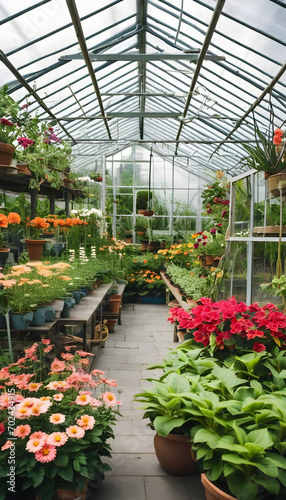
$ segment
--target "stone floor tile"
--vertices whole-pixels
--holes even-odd
[[[166,476],[167,472],[160,466],[154,453],[146,453],[142,454],[138,453],[133,454],[133,453],[128,454],[126,453],[112,453],[112,458],[105,458],[105,462],[109,463],[112,467],[112,474],[115,475],[122,476],[127,475],[138,476]],[[111,474],[108,471],[108,475]]]
[[[164,477],[148,477],[144,477],[146,493],[146,498],[149,500],[189,500],[190,498],[186,485],[182,482],[181,478],[168,476]]]
[[[114,476],[107,476],[103,481],[99,489],[95,493],[93,497],[87,498],[89,500],[146,500],[145,487],[143,477],[129,476]]]
[[[140,436],[134,435],[127,435],[125,436],[116,436],[116,437],[111,444],[113,453],[138,453],[142,454],[145,453],[149,453],[149,454],[154,452],[153,436],[141,435]]]
[[[188,490],[190,497],[191,500],[206,500],[204,487],[203,486],[201,482],[201,478],[200,474],[193,474],[195,475],[184,476],[184,481]]]

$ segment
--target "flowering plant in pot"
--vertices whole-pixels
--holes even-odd
[[[273,352],[277,345],[281,347],[285,345],[286,337],[285,331],[286,325],[286,315],[278,311],[278,308],[273,304],[267,304],[260,308],[257,303],[252,304],[248,306],[243,302],[238,303],[234,297],[216,302],[208,298],[204,297],[199,300],[199,304],[188,312],[181,308],[176,308],[170,309],[171,318],[167,321],[177,322],[180,327],[187,330],[185,340],[192,339],[200,345],[205,346],[210,353],[219,357],[224,357],[232,353],[238,354],[242,348],[259,352],[264,351]]]
[[[84,369],[89,365],[88,357],[93,355],[79,350],[72,353],[75,346],[66,346],[66,352],[62,354],[62,361],[56,358],[50,363],[45,357],[52,349],[49,339],[43,339],[41,343],[37,343],[26,349],[24,356],[14,363],[1,369],[0,374],[1,383],[0,408],[1,415],[0,456],[0,494],[2,498],[9,490],[22,493],[31,488],[41,500],[52,500],[56,489],[78,491],[84,490],[87,479],[103,476],[106,470],[110,470],[110,466],[101,461],[103,456],[110,456],[110,445],[107,440],[114,437],[111,425],[117,420],[119,402],[109,386],[117,386],[115,381],[106,379],[104,372],[95,369],[88,375]],[[9,469],[13,460],[13,473]]]

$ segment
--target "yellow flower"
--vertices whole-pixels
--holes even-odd
[[[192,238],[195,239],[198,235],[194,233],[193,235],[192,233]]]

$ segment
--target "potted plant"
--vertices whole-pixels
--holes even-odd
[[[93,355],[80,350],[73,352],[72,346],[67,346],[61,358],[50,361],[52,347],[49,339],[43,339],[41,343],[36,343],[25,350],[24,356],[15,363],[0,369],[1,386],[0,401],[1,423],[0,445],[1,449],[0,460],[0,494],[2,499],[8,493],[9,481],[3,479],[10,476],[15,492],[22,498],[26,489],[32,489],[40,500],[52,500],[57,490],[57,498],[72,498],[72,492],[76,498],[85,498],[85,491],[88,479],[103,478],[105,470],[110,470],[110,466],[102,461],[104,456],[110,456],[110,445],[108,440],[114,437],[112,426],[117,419],[119,402],[114,392],[110,391],[110,386],[116,386],[116,382],[107,379],[102,371],[95,369],[89,374],[84,371],[89,364],[89,357]],[[49,360],[43,361],[49,353]],[[11,425],[11,415],[13,415],[13,425]],[[97,387],[98,395],[93,391]],[[14,466],[11,473],[11,462]]]
[[[269,185],[270,192],[274,196],[280,196],[280,188],[285,190],[286,178],[284,157],[286,145],[284,140],[283,142],[284,132],[278,127],[273,133],[272,129],[268,131],[268,135],[266,137],[256,126],[254,130],[257,143],[256,146],[251,146],[247,144],[243,144],[243,146],[249,154],[244,160],[250,168],[252,168],[256,170],[265,172]]]
[[[30,230],[29,238],[24,239],[27,246],[29,255],[29,259],[32,261],[37,260],[41,260],[41,255],[43,247],[45,240],[40,238],[41,234],[51,225],[45,218],[39,217],[35,217],[34,219],[30,220],[28,224],[27,223],[28,228],[32,228],[31,232]]]
[[[136,203],[136,208],[138,212],[139,215],[141,215],[149,217],[153,215],[154,211],[150,209],[150,206],[152,198],[152,192],[144,191],[139,191],[137,192]],[[148,204],[149,201],[149,206]]]
[[[136,231],[138,236],[144,236],[148,227],[148,221],[146,218],[142,217],[137,217],[136,221],[135,228]]]
[[[90,178],[95,182],[102,182],[102,175],[99,173],[94,173],[90,175]]]

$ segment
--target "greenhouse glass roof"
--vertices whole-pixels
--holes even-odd
[[[22,105],[28,102],[30,111],[51,123],[58,123],[61,138],[72,142],[77,168],[93,168],[95,159],[105,155],[110,155],[136,142],[164,156],[174,156],[175,164],[199,175],[200,169],[223,170],[233,176],[247,169],[240,163],[245,154],[242,142],[254,143],[254,118],[262,131],[266,131],[272,118],[275,126],[283,126],[285,119],[286,57],[286,0],[167,0],[29,0],[3,0],[0,5],[1,45],[0,58],[0,86],[8,84],[10,95]]]

